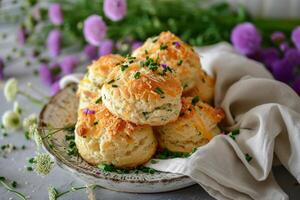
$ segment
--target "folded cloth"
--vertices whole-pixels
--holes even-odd
[[[271,172],[274,153],[290,173],[300,182],[300,98],[290,87],[273,79],[270,73],[259,63],[237,54],[229,44],[222,43],[208,48],[198,49],[202,65],[208,72],[216,77],[215,95],[214,104],[223,108],[226,114],[224,125],[225,131],[231,131],[238,128],[241,132],[233,138],[226,135],[220,135],[213,138],[208,144],[198,148],[190,157],[161,160],[155,164],[149,163],[147,165],[157,170],[187,175],[200,185],[212,196],[217,199],[258,199],[267,200],[288,199],[288,197],[277,184]]]

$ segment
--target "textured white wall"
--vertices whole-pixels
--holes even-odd
[[[300,18],[300,0],[226,0],[229,2],[235,5],[242,4],[246,6],[252,15],[256,16],[266,17],[283,18],[296,18],[294,17]]]

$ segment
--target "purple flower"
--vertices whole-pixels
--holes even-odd
[[[262,50],[261,55],[261,59],[266,66],[270,69],[274,62],[279,60],[280,59],[280,55],[278,50],[275,48],[270,48]]]
[[[134,41],[131,46],[132,51],[140,47],[140,45],[141,47],[143,43],[139,41]]]
[[[294,48],[289,48],[291,49],[286,50],[284,57],[287,60],[293,65],[300,65],[300,51],[298,51],[298,50]]]
[[[294,44],[297,48],[299,51],[300,49],[300,26],[299,26],[295,28],[292,33],[291,38]]]
[[[54,79],[54,78],[50,69],[47,64],[43,64],[45,63],[41,64],[40,68],[39,69],[39,74],[41,81],[45,84],[49,86],[53,83]]]
[[[181,47],[180,46],[180,43],[177,41],[172,43],[174,44],[173,45],[177,48]]]
[[[293,65],[286,59],[280,59],[282,60],[275,61],[272,66],[272,73],[275,79],[276,79],[283,82],[288,83],[292,80],[293,76]]]
[[[300,76],[298,76],[295,80],[292,85],[293,89],[298,93],[299,96],[300,94]]]
[[[98,48],[95,46],[88,44],[84,47],[84,53],[89,60],[94,60],[98,58]]]
[[[106,55],[112,53],[113,47],[114,49],[114,44],[112,40],[108,39],[107,40],[103,40],[100,45],[99,48],[98,56],[101,56]]]
[[[4,78],[4,62],[2,58],[0,56],[0,80],[3,80]]]
[[[71,74],[74,70],[74,68],[78,65],[79,61],[78,57],[77,57],[73,55],[69,55],[69,56],[64,57],[60,63],[60,67],[64,75],[65,74]]]
[[[254,25],[248,22],[244,23],[242,23],[236,26],[233,30],[231,34],[231,41],[236,49],[238,51],[243,54],[247,55],[249,54],[253,54],[260,48],[261,40],[261,36],[260,34]]]
[[[59,55],[60,54],[61,44],[61,34],[59,30],[52,30],[49,34],[47,40],[47,47],[49,52],[51,56],[55,57]]]
[[[281,43],[279,47],[282,52],[286,52],[289,48],[289,46],[287,42],[283,42],[285,43]]]
[[[95,111],[93,110],[88,109],[90,108],[86,108],[82,111],[86,114],[95,114]]]
[[[56,3],[52,4],[51,4],[48,11],[48,16],[50,20],[53,24],[58,25],[62,24],[64,19],[63,18],[63,14],[60,4]]]
[[[167,67],[167,65],[165,64],[161,64],[161,67],[164,69],[168,68]]]
[[[84,22],[83,31],[86,41],[93,45],[98,46],[101,42],[105,35],[106,35],[107,27],[105,23],[100,16],[96,15],[90,15]]]
[[[27,37],[26,30],[24,26],[21,26],[17,31],[17,39],[20,45],[24,45],[26,41]]]
[[[58,81],[54,82],[51,86],[51,94],[49,95],[53,96],[59,92],[61,88],[60,89],[59,82],[60,81]]]
[[[126,14],[127,10],[126,0],[104,0],[104,4],[103,6],[104,12],[107,17],[113,21],[118,21],[122,19],[123,19]]]
[[[278,32],[273,32],[271,35],[271,39],[275,44],[279,44],[283,42],[285,39],[285,34],[282,32],[276,31]]]

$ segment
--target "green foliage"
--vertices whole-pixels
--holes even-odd
[[[116,41],[137,40],[143,41],[147,38],[168,30],[174,33],[190,44],[199,46],[203,45],[212,44],[224,40],[229,40],[230,32],[235,25],[246,20],[250,19],[243,8],[239,8],[234,10],[226,3],[217,4],[204,8],[203,5],[207,4],[208,0],[127,0],[127,14],[123,20],[116,22],[111,21],[104,15],[103,8],[103,0],[78,0],[74,1],[66,0],[54,0],[62,5],[64,14],[64,23],[60,26],[56,27],[49,24],[43,27],[42,31],[34,32],[30,41],[40,46],[44,41],[49,31],[54,28],[58,28],[63,31],[64,45],[68,46],[76,44],[83,45],[85,42],[82,29],[84,20],[90,15],[95,14],[102,16],[108,26],[107,37]]]

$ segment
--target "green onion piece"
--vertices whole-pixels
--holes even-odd
[[[194,106],[198,103],[200,99],[199,96],[194,96],[196,97],[193,97],[192,101],[192,105],[194,105]]]

